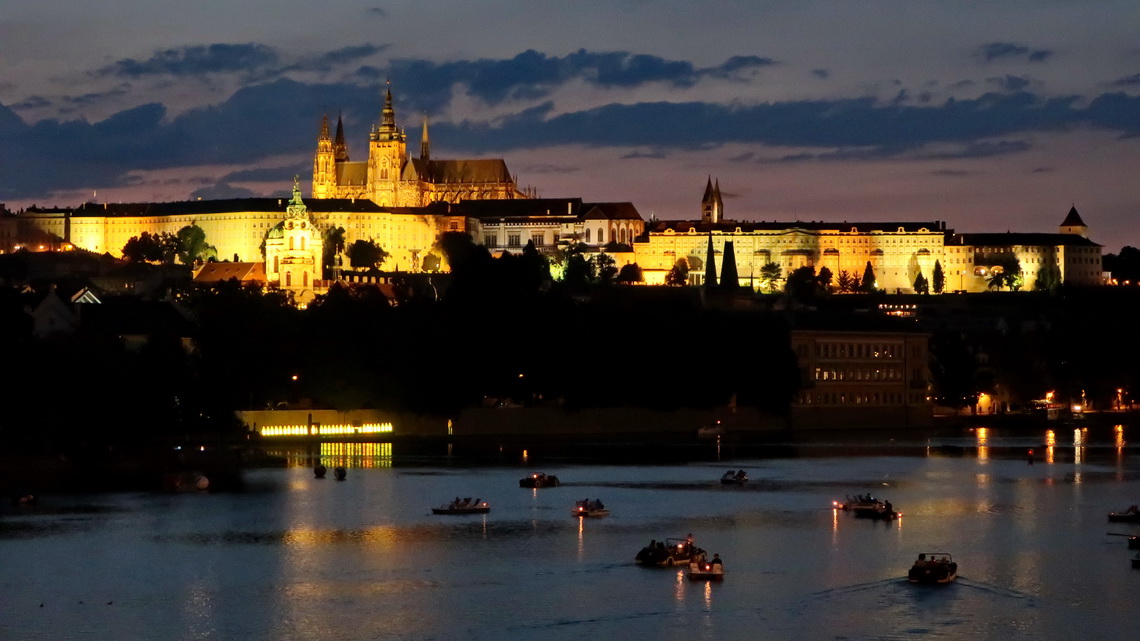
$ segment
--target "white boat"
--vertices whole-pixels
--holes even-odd
[[[572,516],[579,517],[600,517],[609,515],[609,511],[604,506],[600,500],[587,500],[576,501],[575,506],[571,512]]]
[[[688,579],[694,581],[718,581],[723,580],[724,576],[723,564],[720,562],[719,558],[714,556],[713,561],[699,560],[690,561],[688,568]]]
[[[473,501],[469,498],[464,500],[456,500],[436,508],[432,508],[432,513],[439,515],[456,515],[479,514],[485,514],[490,511],[490,507],[488,503],[477,498]]]

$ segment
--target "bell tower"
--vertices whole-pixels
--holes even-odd
[[[336,160],[333,146],[329,131],[328,118],[326,114],[322,119],[314,161],[312,193],[313,198],[330,198],[336,196]]]
[[[371,187],[371,199],[381,206],[396,206],[399,202],[399,182],[403,168],[407,160],[405,136],[403,132],[397,129],[389,81],[379,126],[371,132],[368,171],[368,182]]]

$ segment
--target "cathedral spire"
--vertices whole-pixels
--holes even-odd
[[[423,128],[421,140],[421,159],[425,161],[430,161],[430,145],[428,127],[428,117],[425,111],[423,123]]]
[[[319,136],[318,137],[318,142],[326,141],[330,139],[328,118],[327,114],[322,115],[322,119]]]
[[[398,140],[400,137],[400,132],[396,125],[395,116],[390,85],[390,79],[387,84],[385,99],[385,103],[382,111],[381,122],[377,133],[379,140]]]
[[[721,197],[718,178],[714,186],[711,176],[709,176],[701,204],[702,222],[713,223],[717,223],[721,221],[722,217],[723,203]]]
[[[333,145],[334,156],[336,161],[348,161],[349,159],[343,128],[343,121],[342,114],[338,114],[338,118],[335,137]]]

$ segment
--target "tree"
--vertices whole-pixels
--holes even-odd
[[[390,255],[390,254],[377,245],[373,240],[364,240],[360,239],[353,242],[348,248],[346,252],[349,258],[350,264],[353,268],[374,269],[379,267]]]
[[[189,265],[217,258],[217,249],[207,242],[204,230],[200,227],[193,223],[182,228],[176,233],[177,245],[177,257],[182,264]]]
[[[1061,286],[1062,282],[1060,271],[1055,263],[1049,263],[1039,270],[1034,284],[1034,288],[1039,291],[1055,292]]]
[[[991,268],[991,274],[987,282],[989,289],[1000,289],[1004,286],[1013,291],[1018,291],[1023,283],[1023,274],[1020,262],[1014,254],[1004,253],[996,257]]]
[[[665,280],[665,284],[671,286],[685,286],[688,282],[689,264],[685,258],[679,258],[666,276]]]
[[[850,272],[846,270],[840,270],[837,280],[837,286],[840,292],[850,293],[856,291],[858,287],[858,279]]]
[[[567,251],[562,281],[570,286],[585,286],[595,281],[597,277],[596,264],[592,259],[588,258],[589,248],[584,242],[570,247]]]
[[[813,266],[806,265],[793,270],[786,279],[784,290],[789,297],[800,302],[808,302],[816,298],[820,286]]]
[[[833,279],[833,275],[830,269],[825,266],[821,266],[817,275],[816,279],[823,292],[830,292]]]
[[[929,294],[930,288],[928,281],[920,271],[915,279],[913,286],[916,293],[921,294]]]
[[[1124,246],[1118,254],[1105,254],[1103,258],[1103,270],[1111,272],[1112,278],[1120,284],[1140,285],[1140,249],[1130,246]]]
[[[124,246],[122,252],[125,259],[134,263],[157,263],[162,262],[166,259],[171,242],[169,242],[170,234],[153,234],[143,231],[140,235],[130,238]]]
[[[607,284],[611,283],[618,273],[615,259],[607,254],[601,253],[594,258],[596,268],[598,281],[603,284]]]
[[[637,263],[627,263],[621,267],[616,278],[616,282],[620,284],[626,284],[644,282],[643,271]]]
[[[782,274],[782,270],[779,264],[774,262],[769,262],[762,267],[760,271],[760,289],[766,292],[771,292],[775,291],[779,280]]]
[[[939,294],[943,293],[945,286],[945,275],[942,267],[940,261],[936,260],[934,267],[932,278],[931,285],[935,294]]]
[[[877,288],[875,274],[871,262],[868,260],[865,267],[862,278],[859,285],[859,290],[865,292],[874,292]]]

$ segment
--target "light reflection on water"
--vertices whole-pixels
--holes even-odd
[[[1140,588],[1122,537],[1106,537],[1105,512],[1138,502],[1140,470],[1135,451],[1123,446],[1124,430],[1087,430],[1067,444],[1050,444],[1036,464],[1026,461],[1026,450],[1049,442],[1049,434],[1006,439],[996,429],[958,439],[934,439],[911,449],[851,457],[841,447],[809,457],[734,459],[731,466],[747,470],[752,481],[742,488],[718,484],[725,464],[714,461],[655,466],[551,465],[564,487],[521,490],[517,482],[529,467],[465,467],[450,461],[392,467],[392,450],[340,449],[352,471],[344,483],[313,478],[310,453],[296,454],[293,467],[249,472],[249,492],[235,494],[51,497],[33,513],[5,513],[0,522],[0,638],[223,639],[405,638],[410,639],[578,639],[583,638],[730,639],[764,636],[804,639],[887,638],[1005,639],[1013,632],[1029,638],[1065,639],[1132,627]],[[683,537],[689,532],[727,563],[724,583],[689,582],[683,571],[637,568],[632,557],[650,538]],[[951,552],[960,565],[960,581],[939,590],[913,586],[902,579],[917,552]],[[905,516],[893,522],[866,521],[832,508],[831,500],[867,491],[890,500]],[[433,516],[429,508],[458,496],[481,496],[493,506],[488,515]],[[602,519],[573,518],[568,510],[585,496],[602,498],[613,513]]]

